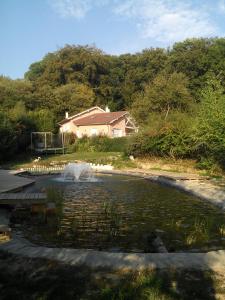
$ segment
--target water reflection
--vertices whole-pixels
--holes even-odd
[[[52,245],[93,249],[119,251],[136,251],[140,252],[149,251],[146,241],[153,232],[161,238],[169,251],[207,251],[211,249],[222,249],[225,245],[224,236],[225,216],[222,211],[210,204],[171,188],[165,187],[139,178],[118,176],[98,176],[98,181],[94,183],[82,182],[73,183],[69,182],[57,182],[54,177],[42,177],[37,180],[36,189],[42,190],[52,186],[64,190],[64,199],[63,212],[58,224],[50,219],[45,225],[40,224],[36,225],[31,223],[28,235],[40,243]]]

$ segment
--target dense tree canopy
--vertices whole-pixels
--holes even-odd
[[[96,104],[104,106],[109,105],[112,110],[127,109],[135,106],[143,93],[147,97],[148,91],[159,82],[158,89],[163,87],[168,91],[173,90],[176,83],[178,89],[185,86],[186,91],[177,91],[180,96],[175,96],[176,100],[186,101],[190,94],[194,101],[200,101],[201,91],[207,82],[208,74],[212,73],[220,76],[221,79],[225,79],[225,39],[221,38],[190,39],[177,43],[170,49],[152,48],[146,49],[139,53],[116,56],[106,54],[94,47],[86,46],[74,46],[67,45],[55,52],[47,54],[41,61],[33,63],[25,75],[25,80],[13,80],[0,76],[0,100],[2,109],[10,109],[17,101],[23,101],[27,109],[31,110],[47,108],[53,111],[57,120],[61,118],[65,109],[76,112],[85,108],[89,105]],[[163,91],[160,96],[164,97],[167,92]],[[58,109],[61,100],[62,110]],[[179,79],[181,83],[179,88]]]
[[[188,80],[186,76],[182,73],[177,73],[175,72],[170,74],[163,72],[157,75],[152,82],[145,86],[144,91],[137,94],[133,103],[132,108],[133,114],[138,121],[142,123],[147,121],[147,120],[151,112],[160,112],[166,118],[171,110],[188,111],[188,108],[191,106],[192,98],[188,89]]]
[[[118,56],[106,54],[95,47],[68,45],[52,53],[48,53],[42,60],[32,63],[22,80],[14,80],[0,75],[0,113],[5,116],[1,121],[1,131],[4,137],[7,130],[10,136],[15,133],[27,132],[33,128],[37,130],[56,130],[57,122],[63,118],[66,110],[72,115],[93,105],[98,105],[103,107],[107,105],[113,110],[130,110],[141,127],[154,127],[158,120],[168,128],[174,128],[177,133],[178,126],[175,120],[184,119],[189,120],[190,115],[200,120],[200,110],[205,122],[201,121],[207,129],[210,124],[206,122],[207,116],[202,107],[208,108],[209,104],[206,99],[212,99],[212,91],[206,93],[209,83],[209,78],[220,81],[221,102],[215,103],[216,107],[222,107],[225,84],[225,38],[201,38],[197,39],[189,39],[175,44],[170,49],[150,48],[134,54],[125,54]],[[199,143],[204,135],[203,129],[192,135],[193,139]],[[208,130],[208,134],[213,131],[215,127],[210,127],[212,131]],[[219,122],[224,122],[220,115]],[[211,120],[217,120],[213,116]],[[186,138],[187,134],[181,136]],[[12,137],[10,141],[15,141]],[[210,139],[206,142],[210,144]]]

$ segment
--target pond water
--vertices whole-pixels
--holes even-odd
[[[156,235],[160,237],[169,252],[190,251],[194,252],[221,249],[225,248],[225,214],[218,208],[201,200],[172,188],[160,185],[145,179],[136,177],[115,175],[98,175],[96,182],[60,182],[56,176],[44,176],[36,178],[35,191],[47,190],[50,195],[62,191],[63,195],[63,204],[58,206],[58,217],[51,216],[44,222],[37,222],[31,219],[30,223],[25,229],[26,236],[37,243],[52,246],[68,247],[114,251],[135,252],[155,252],[151,245],[152,237]]]

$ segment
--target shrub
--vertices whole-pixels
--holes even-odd
[[[24,116],[20,116],[16,119],[11,120],[7,114],[3,112],[0,112],[0,160],[2,161],[6,159],[10,159],[14,155],[26,150],[30,143],[30,132],[36,128],[32,120],[28,117]]]
[[[80,151],[89,152],[125,152],[127,147],[127,142],[129,140],[125,137],[115,138],[112,139],[108,137],[104,136],[97,136],[89,138],[85,136],[84,137],[80,139],[76,139],[75,143],[71,146],[71,150],[73,151],[82,152]]]
[[[13,128],[13,127],[8,126],[6,127],[0,127],[0,161],[4,161],[6,159],[10,158],[17,150],[17,137],[14,129]]]
[[[191,121],[186,114],[180,113],[175,113],[168,118],[168,120],[163,119],[161,115],[157,117],[153,115],[151,127],[146,129],[132,137],[128,146],[128,155],[133,155],[137,157],[146,155],[163,156],[168,156],[184,158],[192,156],[193,149],[192,145],[191,128]]]
[[[198,156],[200,160],[207,159],[207,161],[218,163],[221,167],[225,168],[225,134],[224,136],[225,128],[225,98],[224,89],[221,84],[217,79],[213,78],[208,81],[208,85],[203,89],[202,94],[202,101],[199,107],[196,123],[195,129],[193,135],[195,143],[195,151]]]

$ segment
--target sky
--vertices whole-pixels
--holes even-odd
[[[67,44],[80,45],[94,45],[109,54],[135,53],[149,47],[170,47],[176,42],[195,37],[225,37],[225,0],[0,0],[0,74],[14,79],[23,78],[24,74],[32,63],[41,60],[47,53],[55,51]]]

